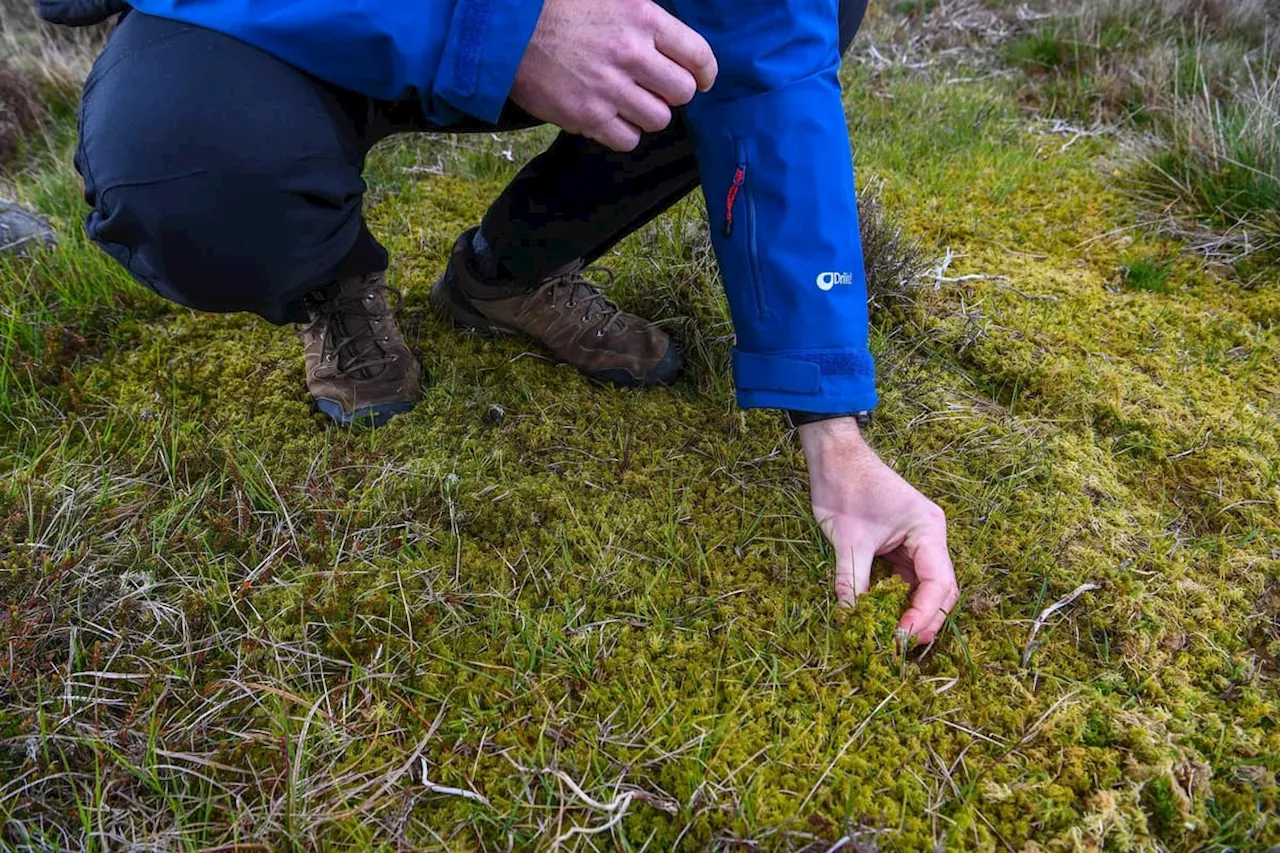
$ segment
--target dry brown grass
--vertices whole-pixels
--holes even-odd
[[[924,253],[919,245],[886,210],[881,198],[883,187],[880,181],[872,180],[866,182],[859,192],[858,201],[861,237],[868,291],[869,307],[873,316],[885,314],[912,301],[927,265]]]
[[[1266,0],[1081,0],[1068,4],[926,0],[910,3],[911,16],[874,18],[854,57],[880,74],[913,73],[934,82],[1008,78],[1020,103],[1035,123],[1046,117],[1078,139],[1103,134],[1123,138],[1120,179],[1145,203],[1143,215],[1161,231],[1203,256],[1233,267],[1244,281],[1257,278],[1250,259],[1280,247],[1280,35],[1280,1]]]
[[[42,22],[35,13],[34,3],[23,0],[0,0],[0,135],[8,131],[11,147],[47,127],[51,113],[64,114],[73,109],[78,101],[81,84],[109,31],[109,25],[79,29],[51,26]],[[6,111],[23,119],[13,122],[13,130],[6,129],[3,116]]]
[[[14,158],[28,135],[35,132],[42,122],[45,112],[35,83],[6,60],[0,58],[0,170],[4,169]]]
[[[1253,40],[1261,40],[1280,17],[1280,5],[1272,0],[1154,0],[1125,0],[1114,5],[1118,11],[1147,13],[1219,34],[1229,34],[1243,36]]]

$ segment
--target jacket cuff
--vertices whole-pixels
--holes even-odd
[[[792,410],[783,410],[784,420],[788,428],[795,429],[803,425],[830,420],[854,417],[860,427],[866,428],[871,422],[871,411],[839,413],[822,413],[804,412]]]
[[[800,352],[762,355],[735,349],[733,353],[733,369],[738,401],[740,408],[772,408],[817,413],[845,414],[873,410],[878,403],[874,379],[874,362],[869,352]]]
[[[458,0],[435,80],[435,94],[457,110],[484,121],[496,124],[507,101],[517,71],[541,14],[542,0]]]

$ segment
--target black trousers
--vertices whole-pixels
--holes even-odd
[[[489,132],[529,127],[537,122],[512,105],[496,125],[477,123],[440,129],[426,122],[417,101],[383,102],[328,84],[226,35],[133,11],[125,15],[89,74],[82,101],[76,166],[85,180],[88,234],[138,280],[166,298],[201,311],[255,313],[277,324],[302,320],[302,296],[338,278],[386,269],[387,253],[367,228],[362,213],[364,160],[374,143],[402,132]],[[564,133],[519,173],[486,213],[482,230],[503,269],[531,284],[574,259],[593,260],[696,188],[698,175],[687,130],[679,112],[667,130],[645,136],[636,151],[618,154],[582,137]],[[867,0],[841,0],[841,40],[847,48],[861,23]]]

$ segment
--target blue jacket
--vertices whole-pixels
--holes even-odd
[[[735,326],[734,375],[740,406],[843,413],[871,409],[876,403],[873,361],[867,346],[867,304],[850,147],[838,80],[838,0],[658,0],[711,42],[721,73],[713,89],[696,97],[687,109],[715,247]],[[467,116],[496,122],[542,8],[536,0],[129,0],[138,10],[215,29],[254,45],[322,79],[380,99],[421,98],[431,119],[443,126]],[[83,6],[118,7],[121,0],[41,0],[42,12],[72,19]]]

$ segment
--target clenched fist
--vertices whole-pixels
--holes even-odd
[[[672,121],[671,108],[687,104],[699,90],[709,90],[719,71],[710,45],[698,34],[650,0],[547,0],[516,76],[510,99],[530,114],[570,132],[587,136],[616,151],[633,151],[643,133],[660,131]]]

